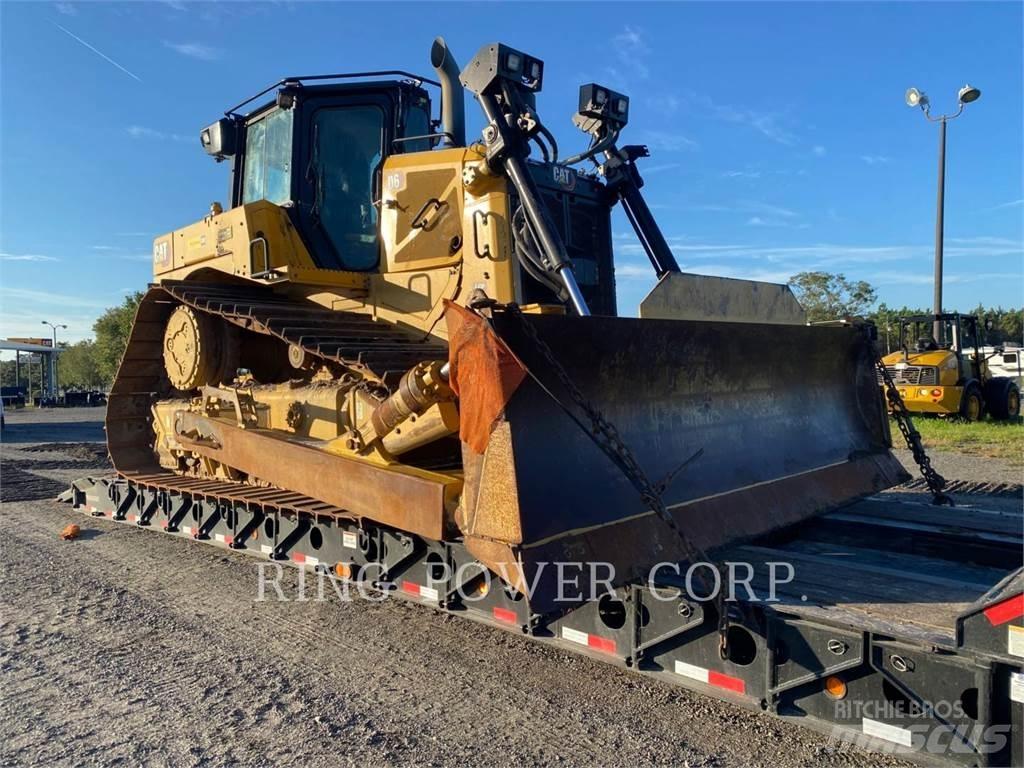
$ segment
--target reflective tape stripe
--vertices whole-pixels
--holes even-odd
[[[313,566],[319,565],[319,560],[314,557],[306,555],[300,552],[296,552],[291,555],[291,559],[297,564],[303,564]]]
[[[1024,594],[1021,594],[988,607],[984,609],[983,613],[992,626],[998,626],[1019,617],[1024,616]]]
[[[492,614],[494,618],[505,623],[513,624],[517,623],[517,616],[515,612],[511,610],[498,607],[494,607],[492,610]]]
[[[676,660],[674,664],[674,669],[675,673],[704,683],[709,683],[707,669]]]
[[[422,598],[436,601],[439,597],[438,591],[435,589],[419,585],[415,583],[403,580],[401,584],[402,591],[408,594]]]
[[[614,640],[591,634],[568,627],[563,626],[561,632],[562,638],[578,644],[586,646],[607,653],[616,653],[616,644]]]
[[[741,694],[745,694],[745,681],[740,678],[735,677],[677,660],[673,663],[675,673],[688,678],[693,679],[711,686]]]
[[[882,739],[908,747],[913,747],[913,735],[910,730],[867,718],[862,718],[862,731],[867,735]]]

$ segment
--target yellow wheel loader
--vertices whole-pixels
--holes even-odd
[[[1020,414],[1020,392],[1017,383],[1010,378],[994,376],[988,365],[988,359],[981,350],[983,326],[976,317],[957,313],[900,317],[899,341],[901,349],[884,357],[883,363],[894,382],[907,409],[913,413],[955,417],[972,422],[981,420],[987,413],[995,420],[1016,420]],[[939,341],[934,338],[934,324],[941,323]],[[884,384],[879,372],[879,385]]]

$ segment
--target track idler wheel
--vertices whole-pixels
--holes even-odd
[[[165,368],[171,384],[178,390],[187,391],[209,384],[218,384],[234,375],[238,363],[237,340],[231,337],[238,336],[221,321],[183,305],[176,308],[168,320],[163,339],[163,356]]]

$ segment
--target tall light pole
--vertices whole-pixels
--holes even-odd
[[[938,344],[943,342],[943,324],[938,318],[942,311],[943,255],[946,125],[948,121],[956,118],[963,112],[965,105],[979,99],[982,92],[977,88],[966,85],[958,91],[958,108],[956,112],[948,115],[932,116],[930,112],[930,103],[926,94],[913,87],[906,90],[905,99],[908,106],[921,108],[924,115],[929,121],[938,122],[940,127],[939,158],[934,271],[934,311],[936,318],[933,324],[933,337]]]
[[[42,321],[42,324],[49,326],[52,330],[53,350],[51,353],[50,378],[50,382],[51,396],[56,397],[57,393],[57,328],[66,330],[68,326],[64,324],[55,324],[48,321]]]

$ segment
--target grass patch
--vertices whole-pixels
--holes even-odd
[[[923,440],[925,447],[968,454],[1004,459],[1015,465],[1024,465],[1024,419],[1019,418],[1013,421],[995,421],[988,419],[973,423],[957,421],[953,419],[915,415],[913,421]],[[891,428],[895,444],[903,448],[897,425],[892,423]]]

